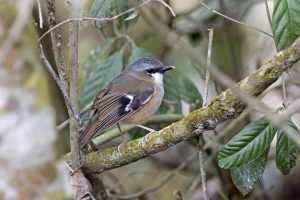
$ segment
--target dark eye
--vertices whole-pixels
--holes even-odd
[[[146,72],[149,76],[150,75],[156,72],[155,71],[155,70],[151,68],[149,69],[147,69]]]

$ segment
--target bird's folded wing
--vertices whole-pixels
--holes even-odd
[[[94,135],[98,132],[104,131],[104,130],[117,123],[123,119],[133,114],[151,99],[154,91],[154,87],[149,87],[149,88],[137,94],[133,94],[117,93],[108,94],[97,100],[97,105],[93,105],[94,109],[94,115],[93,120],[90,121],[90,126],[80,137],[80,143],[82,146],[88,144],[92,139]]]

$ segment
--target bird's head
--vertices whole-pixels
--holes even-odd
[[[162,84],[163,78],[163,73],[167,71],[176,68],[173,66],[165,66],[158,60],[152,57],[144,57],[136,61],[127,68],[129,69],[127,69],[129,73],[133,73],[138,74],[138,76],[144,79],[149,79],[159,84]]]

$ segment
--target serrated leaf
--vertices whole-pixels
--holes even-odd
[[[275,43],[277,50],[281,50],[291,45],[300,35],[300,0],[276,0],[274,6],[272,24],[273,33],[274,37]]]
[[[180,95],[181,99],[188,103],[190,107],[190,111],[193,111],[197,109],[202,107],[203,102],[202,97],[197,88],[191,79],[190,79],[183,75],[184,76],[180,76],[177,83],[178,92]]]
[[[115,0],[95,0],[91,7],[90,11],[90,15],[91,17],[100,18],[110,17],[112,13],[112,11],[116,8],[117,4],[117,1]],[[103,21],[104,22],[96,21],[94,23],[97,28],[99,29],[103,29],[105,26],[107,22]]]
[[[93,49],[83,65],[84,75],[86,78],[90,76],[90,74],[94,72],[97,68],[106,58],[112,45],[115,40],[116,39],[109,38],[102,41],[101,42],[94,50]]]
[[[234,184],[238,189],[244,196],[254,189],[254,188],[261,178],[263,174],[268,156],[269,150],[269,146],[261,155],[254,160],[247,164],[243,165],[239,167],[233,168],[230,170],[232,179]]]
[[[82,108],[89,104],[101,89],[102,89],[107,85],[116,77],[122,72],[123,66],[123,56],[124,48],[121,48],[109,56],[104,62],[97,66],[97,68],[92,72],[94,73],[90,73],[90,76],[86,77],[84,84],[82,93],[80,99],[80,107]]]
[[[262,155],[262,154],[270,145],[276,133],[277,129],[270,124],[264,117],[263,117],[258,120],[248,125],[243,129],[234,137],[219,151],[218,158],[220,167],[227,169],[240,166],[246,164]]]
[[[276,155],[276,165],[283,175],[287,175],[290,171],[296,164],[297,155],[298,151],[297,145],[282,132],[282,130],[278,130],[277,133]],[[289,120],[288,125],[299,133],[299,131],[295,124],[291,121],[290,122]]]

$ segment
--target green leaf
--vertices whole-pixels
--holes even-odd
[[[102,41],[101,42],[95,49],[91,51],[90,55],[87,59],[83,65],[84,74],[85,78],[86,78],[90,77],[91,73],[94,73],[97,68],[100,64],[104,62],[111,49],[111,47],[113,43],[115,40],[111,38],[109,38]]]
[[[114,14],[116,14],[124,12],[130,9],[130,6],[129,6],[127,1],[121,0],[95,0],[90,9],[90,16],[92,17],[101,18],[105,18],[110,17]],[[133,26],[137,21],[139,17],[138,13],[136,12],[130,12],[128,13],[123,15],[118,18],[118,25],[122,28],[124,24],[126,28]],[[105,28],[107,21],[95,21],[94,23],[96,27],[96,28],[101,29]],[[139,3],[143,2],[140,0]]]
[[[90,15],[91,17],[100,18],[110,17],[113,11],[116,7],[117,5],[117,1],[115,0],[95,0],[91,7],[90,11]],[[97,22],[95,21],[94,23],[97,28],[99,29],[103,29],[105,26],[107,22],[106,21],[100,22],[99,21]]]
[[[277,50],[281,50],[291,45],[300,35],[300,0],[276,0],[274,5],[273,16],[272,25],[274,38]]]
[[[297,145],[290,139],[286,136],[287,135],[281,131],[283,130],[278,130],[277,135],[276,154],[276,165],[283,175],[287,175],[290,171],[296,164],[297,155],[298,151]],[[295,124],[291,121],[290,122],[289,120],[288,125],[299,133],[299,131]]]
[[[243,129],[224,146],[219,152],[218,156],[219,162],[219,166],[223,168],[227,169],[240,166],[246,164],[262,155],[263,152],[268,148],[269,148],[270,144],[274,137],[277,129],[270,124],[264,117],[263,117],[258,120],[248,125]]]
[[[269,146],[261,155],[254,160],[247,164],[243,165],[239,167],[233,168],[230,170],[232,179],[234,184],[238,189],[244,196],[250,192],[251,191],[252,191],[255,186],[261,178],[263,174],[265,167],[268,155],[269,150]]]
[[[122,72],[123,66],[123,56],[124,48],[122,48],[109,55],[109,56],[104,62],[99,65],[92,71],[94,73],[89,73],[89,75],[85,80],[82,93],[80,99],[80,107],[83,108],[92,101],[99,91],[109,84],[110,82]],[[89,58],[88,60],[85,62],[89,62]]]
[[[178,88],[178,92],[180,95],[181,99],[188,103],[190,107],[190,111],[193,111],[197,109],[202,107],[203,102],[202,97],[192,80],[183,75],[184,76],[180,76],[177,84]]]

